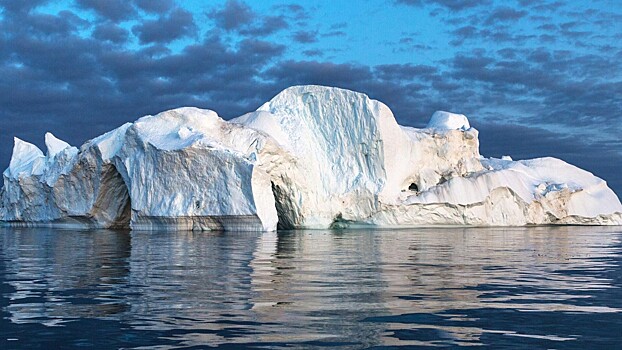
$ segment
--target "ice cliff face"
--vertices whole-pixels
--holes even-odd
[[[11,225],[72,225],[136,229],[273,230],[277,228],[318,228],[354,226],[477,225],[576,224],[622,224],[622,205],[603,180],[560,160],[547,158],[515,162],[509,159],[486,159],[479,155],[478,133],[464,115],[436,111],[425,130],[399,126],[387,106],[362,94],[342,89],[314,86],[297,86],[285,90],[255,111],[229,121],[223,120],[213,111],[190,108],[181,108],[142,118],[89,141],[78,150],[46,133],[46,154],[33,145],[16,138],[11,163],[3,175],[5,185],[0,193],[0,219]]]

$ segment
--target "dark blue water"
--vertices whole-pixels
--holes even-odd
[[[0,349],[107,348],[290,348],[336,348],[349,349],[402,347],[556,349],[613,349],[622,347],[622,228],[581,227],[501,228],[340,231],[301,231],[260,234],[230,233],[76,231],[48,229],[0,229]]]

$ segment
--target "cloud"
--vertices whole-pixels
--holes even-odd
[[[168,43],[174,40],[195,35],[197,31],[197,27],[194,21],[192,13],[178,7],[170,13],[162,16],[154,20],[145,20],[140,24],[132,27],[132,31],[139,39],[141,44],[160,43]]]
[[[396,0],[396,3],[405,5],[421,7],[425,5],[436,5],[448,9],[455,11],[460,11],[472,8],[486,6],[490,4],[492,0],[431,0],[427,1],[423,0]]]
[[[530,40],[537,39],[539,35],[533,34],[519,34],[511,27],[494,25],[489,27],[485,27],[472,25],[467,25],[455,29],[449,32],[454,38],[449,42],[454,46],[463,46],[467,41],[471,42],[480,43],[482,40],[491,41],[498,44],[506,44],[510,43],[514,45],[524,45]]]
[[[438,73],[438,68],[427,65],[396,64],[395,64],[388,65],[379,65],[375,67],[375,71],[378,78],[380,79],[392,81],[413,81],[419,79],[424,79],[430,75],[434,75]]]
[[[144,11],[149,13],[160,14],[164,14],[173,9],[175,4],[174,0],[134,0],[137,6]]]
[[[333,30],[344,29],[348,27],[348,26],[347,22],[338,22],[340,23],[335,23],[330,26],[330,29]]]
[[[292,36],[293,40],[299,43],[305,44],[314,43],[318,41],[318,36],[317,38],[318,33],[314,31],[309,31],[299,30],[301,31],[294,32]]]
[[[322,37],[342,37],[347,35],[345,31],[339,30],[334,30],[324,33],[322,33]]]
[[[124,0],[108,0],[104,1],[96,0],[76,0],[77,5],[82,8],[92,10],[104,19],[116,22],[127,20],[135,18],[137,14],[133,5],[132,2]]]
[[[309,14],[304,7],[298,4],[280,4],[282,5],[277,5],[273,7],[275,10],[280,11],[285,15],[299,21],[305,20],[309,18]]]
[[[267,36],[290,27],[288,13],[293,12],[298,16],[303,10],[301,6],[297,5],[291,5],[279,6],[280,11],[285,13],[277,15],[260,15],[250,8],[246,3],[236,0],[228,0],[222,8],[212,10],[208,13],[208,17],[214,20],[218,28],[222,29],[229,32],[236,32],[245,36]]]
[[[487,18],[484,23],[486,25],[492,25],[506,22],[511,21],[515,21],[519,20],[527,15],[527,12],[523,10],[518,10],[505,6],[501,7],[498,7],[493,10]]]
[[[329,85],[344,87],[351,87],[357,83],[364,79],[368,80],[373,76],[369,67],[351,64],[336,64],[328,62],[308,61],[295,61],[291,60],[282,62],[277,66],[273,67],[266,72],[267,77],[279,82],[283,86],[288,86],[304,84]]]
[[[108,41],[117,44],[121,44],[127,42],[129,36],[129,32],[125,29],[113,23],[106,22],[96,26],[92,34],[93,38],[103,41]]]
[[[264,18],[258,19],[251,25],[246,26],[239,31],[241,34],[249,36],[264,36],[272,34],[285,29],[289,28],[289,24],[284,16],[265,16]]]
[[[90,24],[73,13],[74,12],[64,10],[66,11],[60,11],[57,15],[43,14],[38,13],[34,14],[31,14],[24,18],[19,18],[23,21],[22,26],[31,30],[31,33],[36,33],[39,35],[66,35],[81,28],[87,27]]]
[[[250,24],[255,20],[256,14],[246,3],[236,0],[227,0],[223,8],[217,10],[215,9],[208,13],[208,17],[213,19],[219,27],[227,31],[238,30]]]
[[[11,13],[17,13],[19,12],[26,13],[37,7],[46,4],[51,0],[17,0],[19,1],[13,0],[0,0],[0,5],[7,11]]]
[[[324,52],[322,50],[316,49],[312,49],[314,50],[304,50],[303,53],[305,56],[310,57],[319,57],[324,56]]]
[[[537,13],[544,12],[554,12],[558,11],[564,7],[567,3],[560,1],[538,0],[519,0],[518,2],[521,7],[526,8],[530,8],[534,11],[539,12]]]

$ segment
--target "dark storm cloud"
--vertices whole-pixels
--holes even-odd
[[[136,11],[132,3],[132,2],[124,0],[108,0],[104,1],[96,0],[76,0],[76,3],[82,8],[92,10],[100,16],[105,19],[117,22],[134,18],[136,15]]]
[[[197,31],[197,27],[194,21],[193,14],[180,8],[177,8],[170,13],[161,16],[157,19],[153,20],[145,20],[140,24],[132,27],[132,31],[139,39],[141,44],[158,43],[168,43],[174,40],[195,35]]]
[[[113,23],[103,23],[96,26],[92,34],[93,38],[103,41],[109,41],[117,44],[121,44],[127,41],[129,36],[129,32],[125,29]]]

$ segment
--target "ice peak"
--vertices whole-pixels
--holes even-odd
[[[466,130],[470,128],[469,122],[466,116],[462,114],[458,114],[442,111],[436,111],[432,116],[430,120],[427,125],[427,128],[433,128],[439,130]]]
[[[365,95],[362,93],[350,90],[334,87],[319,85],[296,85],[284,89],[276,96],[283,95],[297,95],[306,93],[311,92],[316,92],[339,93],[350,93],[360,95]]]
[[[258,111],[269,111],[276,106],[285,106],[292,109],[297,102],[301,101],[307,105],[313,101],[324,104],[334,103],[333,99],[343,98],[352,102],[356,100],[363,101],[369,100],[369,97],[363,93],[340,88],[318,85],[299,85],[289,87],[283,90],[259,108]]]
[[[49,132],[45,133],[45,142],[47,150],[47,154],[48,158],[53,158],[53,157],[67,148],[72,147],[68,143],[59,139]]]
[[[215,111],[193,107],[182,107],[163,112],[156,115],[143,117],[133,124],[133,127],[144,141],[148,142],[158,148],[167,150],[180,149],[187,147],[207,134],[211,134],[214,130],[218,130],[226,123],[223,119],[219,117]]]
[[[35,175],[40,174],[44,167],[44,161],[45,157],[42,151],[35,145],[24,141],[14,136],[14,144],[13,151],[9,167],[4,174],[10,177],[16,177],[21,173],[26,173],[29,175]]]

